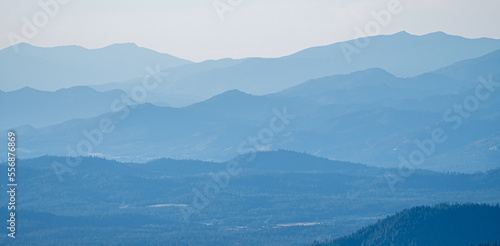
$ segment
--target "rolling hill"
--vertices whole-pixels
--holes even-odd
[[[78,244],[99,239],[101,244],[134,245],[147,238],[150,243],[159,244],[174,241],[184,245],[202,241],[209,245],[227,245],[239,242],[248,245],[305,245],[317,239],[347,235],[384,217],[410,207],[442,203],[499,203],[500,180],[499,169],[473,174],[448,174],[419,170],[391,190],[383,176],[388,170],[348,162],[334,161],[305,154],[287,151],[272,151],[240,156],[228,162],[204,162],[189,160],[160,159],[142,163],[123,163],[107,159],[85,157],[78,161],[74,158],[48,156],[32,159],[19,159],[18,191],[16,198],[20,201],[16,210],[19,229],[23,234],[15,241],[9,241],[16,245],[28,245]],[[6,163],[0,163],[0,175],[7,175]],[[8,199],[8,193],[2,192],[0,199]],[[4,244],[9,238],[0,236],[0,243]],[[444,221],[438,221],[438,225],[443,225]],[[4,183],[1,188],[7,189]]]
[[[421,206],[408,209],[379,221],[375,224],[366,227],[350,235],[339,238],[326,243],[316,243],[315,246],[348,246],[371,245],[375,246],[392,245],[426,245],[430,246],[453,245],[477,245],[491,243],[500,241],[500,227],[497,225],[500,220],[500,208],[498,204],[495,206],[475,204],[449,205],[447,203],[434,206]]]

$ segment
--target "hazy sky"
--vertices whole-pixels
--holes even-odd
[[[55,9],[52,4],[46,11],[40,3],[53,3],[57,0],[26,1],[0,0],[0,49],[10,46],[9,33],[11,37],[21,37],[33,45],[47,47],[66,45],[79,45],[89,48],[99,48],[115,43],[133,42],[141,46],[195,61],[228,57],[236,58],[249,57],[277,57],[293,53],[305,48],[353,39],[356,27],[363,29],[375,19],[370,12],[388,10],[388,3],[401,4],[401,12],[391,15],[391,21],[375,33],[389,34],[405,30],[413,34],[424,34],[436,31],[473,38],[480,37],[500,38],[500,0],[494,0],[361,0],[222,0],[218,2],[222,8],[231,6],[231,10],[224,12],[222,21],[215,9],[213,0],[103,0],[60,0],[59,9]],[[27,28],[27,21],[36,27],[37,31]]]

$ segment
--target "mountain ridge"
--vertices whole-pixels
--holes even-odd
[[[157,65],[162,69],[188,64],[193,62],[158,52],[132,44],[117,44],[95,49],[89,49],[79,46],[38,47],[23,43],[0,50],[0,79],[10,83],[0,84],[0,90],[13,90],[27,86],[42,90],[55,90],[75,86],[90,85],[98,83],[106,83],[116,81],[122,81],[133,78],[146,76],[148,73],[147,66],[155,70]]]
[[[372,245],[376,246],[389,245],[430,245],[428,246],[484,244],[496,241],[500,241],[500,229],[498,229],[497,223],[500,219],[500,208],[498,204],[494,205],[482,204],[457,204],[453,205],[445,204],[439,204],[434,206],[422,206],[406,209],[396,214],[379,221],[375,224],[363,228],[352,234],[324,243],[315,243],[314,246],[329,246]]]

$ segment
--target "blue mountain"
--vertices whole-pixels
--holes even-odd
[[[347,74],[372,68],[380,68],[398,77],[412,77],[436,70],[463,60],[476,58],[496,50],[500,49],[500,40],[482,38],[478,39],[469,39],[440,32],[420,36],[403,32],[390,35],[382,35],[369,38],[369,44],[347,58],[342,50],[347,46],[355,46],[358,40],[354,40],[318,47],[309,48],[290,55],[278,58],[250,58],[238,60],[229,60],[211,61],[204,63],[197,63],[165,70],[169,73],[168,85],[160,87],[147,100],[153,103],[162,101],[177,107],[200,101],[229,90],[235,89],[251,94],[260,95],[277,92],[299,84],[311,79],[340,74]],[[106,89],[112,89],[119,88],[128,91],[142,82],[139,78],[122,84],[107,85]],[[188,99],[180,100],[180,96]]]
[[[399,156],[407,157],[418,148],[414,141],[428,139],[433,128],[442,128],[446,133],[448,141],[436,146],[435,152],[425,158],[425,163],[420,167],[434,170],[472,172],[498,167],[500,133],[497,126],[500,120],[497,110],[500,104],[500,95],[494,93],[486,100],[481,102],[468,118],[462,117],[459,129],[454,129],[457,113],[453,111],[456,104],[463,104],[465,99],[473,95],[479,82],[451,78],[439,73],[432,72],[409,78],[397,77],[381,69],[370,69],[349,74],[330,76],[309,81],[281,92],[258,97],[238,90],[231,90],[203,101],[184,108],[161,107],[149,104],[128,107],[119,112],[107,113],[96,117],[70,121],[37,129],[25,128],[18,131],[29,139],[24,144],[26,158],[46,154],[60,155],[67,154],[68,143],[75,151],[81,141],[87,141],[81,129],[96,129],[102,119],[112,119],[114,132],[103,135],[103,141],[88,151],[82,151],[82,156],[94,152],[110,157],[119,156],[127,160],[142,161],[152,158],[168,157],[181,159],[226,160],[249,150],[266,150],[287,149],[306,152],[328,158],[353,161],[381,167],[397,167],[400,163]],[[293,114],[293,119],[278,131],[271,131],[272,127],[279,114]],[[454,121],[445,121],[444,113],[451,110]],[[484,56],[475,60],[484,61]]]
[[[4,92],[0,91],[0,104],[5,106],[0,108],[0,114],[5,115],[2,121],[0,121],[0,129],[15,128],[25,125],[29,125],[35,127],[41,127],[64,122],[72,119],[94,117],[108,112],[112,110],[112,105],[115,100],[120,100],[125,93],[119,90],[115,90],[104,92],[99,92],[87,87],[80,86],[66,89],[61,89],[54,92],[37,90],[29,87],[25,87],[11,92]]]
[[[476,59],[469,59],[462,61],[460,61],[444,68],[438,69],[435,73],[441,74],[456,79],[469,81],[478,82],[478,77],[481,76],[485,78],[490,75],[494,76],[497,81],[499,77],[500,57],[500,50],[498,50]]]
[[[149,74],[147,68],[148,66],[155,70],[157,65],[162,69],[188,64],[192,62],[166,54],[159,53],[130,43],[124,44],[114,44],[100,49],[88,49],[77,46],[65,46],[50,48],[37,47],[24,43],[0,50],[0,90],[9,91],[18,89],[27,86],[42,90],[54,90],[76,86],[100,84],[116,81],[121,81],[138,77],[142,78]]]

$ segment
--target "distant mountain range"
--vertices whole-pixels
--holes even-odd
[[[469,59],[462,61],[456,63],[450,66],[435,71],[435,73],[443,74],[445,76],[459,80],[472,81],[477,80],[478,75],[484,75],[491,74],[496,77],[497,81],[500,74],[499,68],[500,66],[500,50],[498,50],[488,54],[477,59]]]
[[[142,78],[149,74],[148,66],[154,71],[157,65],[162,69],[193,63],[167,54],[163,54],[132,44],[116,44],[98,49],[88,49],[77,46],[66,46],[50,48],[37,47],[24,43],[19,44],[0,50],[0,90],[7,91],[16,90],[27,86],[41,90],[55,90],[77,86],[99,84],[125,80],[138,77]]]
[[[498,246],[500,237],[500,39],[459,37],[441,32],[418,35],[399,33],[368,37],[309,48],[281,57],[207,60],[194,62],[129,43],[115,44],[93,50],[79,46],[37,47],[23,42],[0,51],[0,136],[9,137],[9,157],[0,158],[0,176],[10,180],[1,184],[0,200],[11,202],[0,206],[0,211],[11,212],[8,231],[16,224],[17,238],[0,237],[0,245],[243,245],[384,246],[388,245],[435,246],[447,245]],[[40,14],[52,15],[60,7],[47,3],[31,19],[41,25]],[[372,14],[377,19],[390,18],[390,3],[388,9]],[[31,21],[22,27],[23,37],[27,30],[37,33]],[[215,12],[224,6],[214,2]]]
[[[236,60],[226,59],[194,63],[165,54],[161,54],[132,44],[118,44],[91,50],[76,46],[48,48],[33,47],[27,44],[17,44],[18,54],[12,47],[0,51],[0,90],[9,91],[27,86],[42,90],[55,90],[74,86],[89,85],[100,91],[120,89],[130,94],[133,88],[141,84],[145,76],[149,75],[148,67],[164,69],[164,83],[147,94],[146,102],[179,107],[202,101],[211,97],[229,90],[236,89],[250,94],[261,95],[278,92],[311,79],[340,74],[346,74],[372,68],[380,68],[398,77],[411,77],[436,70],[462,60],[475,58],[500,49],[500,40],[483,38],[479,39],[469,39],[438,32],[420,36],[403,32],[394,34],[370,37],[367,47],[358,48],[355,40],[306,49],[290,55],[278,58],[249,58]],[[360,51],[347,57],[342,50],[347,46],[354,47]]]
[[[333,240],[331,242],[319,243],[313,244],[316,246],[350,246],[369,245],[374,246],[397,245],[422,245],[431,246],[454,245],[491,245],[495,242],[500,242],[500,227],[497,225],[500,220],[500,206],[472,204],[456,205],[441,204],[433,207],[425,206],[421,206],[408,209],[379,221],[375,224],[366,227],[350,235]]]
[[[42,127],[59,123],[73,119],[80,119],[94,117],[112,111],[113,102],[121,100],[121,96],[127,96],[124,92],[119,90],[115,90],[104,92],[98,92],[88,87],[81,86],[65,89],[61,89],[54,92],[36,90],[29,87],[25,87],[15,91],[7,92],[0,91],[0,104],[5,106],[0,108],[0,114],[5,116],[0,123],[0,129],[3,130],[20,126],[27,125],[34,127]]]
[[[470,39],[450,35],[440,32],[419,36],[403,32],[390,35],[385,35],[370,37],[370,43],[348,59],[341,49],[347,45],[356,47],[356,41],[342,42],[320,47],[311,48],[286,56],[278,58],[250,58],[239,60],[226,60],[197,63],[165,70],[170,76],[166,79],[168,83],[151,93],[147,100],[152,103],[165,102],[174,107],[183,106],[194,102],[198,102],[228,90],[235,89],[255,95],[261,95],[277,92],[299,84],[305,81],[332,75],[345,74],[372,68],[380,68],[399,77],[411,77],[436,70],[462,60],[476,58],[496,50],[500,49],[500,40],[490,39]],[[120,89],[128,91],[142,82],[140,78],[123,83],[94,87],[98,90]]]
[[[436,71],[409,78],[399,78],[381,69],[371,69],[344,75],[335,75],[309,81],[278,93],[261,96],[250,95],[237,90],[231,90],[199,103],[182,108],[159,107],[151,104],[131,105],[93,118],[79,119],[37,129],[29,127],[16,128],[24,141],[18,152],[26,158],[47,154],[58,155],[68,155],[68,146],[76,151],[79,143],[88,139],[82,132],[97,129],[102,119],[110,119],[113,123],[113,133],[103,134],[102,142],[79,154],[100,153],[109,158],[119,157],[123,160],[134,161],[144,161],[153,158],[169,157],[183,159],[216,160],[227,160],[248,149],[263,150],[290,149],[335,159],[354,161],[382,167],[397,167],[400,163],[399,156],[406,157],[419,147],[414,143],[429,138],[429,131],[439,126],[445,131],[449,139],[446,143],[436,146],[435,151],[425,161],[422,167],[434,170],[472,172],[498,167],[500,140],[498,108],[500,104],[500,94],[494,92],[473,111],[467,118],[463,118],[459,129],[453,129],[458,114],[453,112],[454,104],[463,104],[465,99],[475,95],[475,89],[481,82],[476,78],[481,75],[488,79],[488,74],[498,74],[498,67],[487,65],[500,60],[500,52],[494,52],[475,59],[457,63]],[[84,116],[67,113],[74,107],[83,107],[88,114],[111,108],[111,101],[120,98],[118,90],[107,100],[95,100],[89,104],[73,104],[63,97],[63,91],[46,94],[55,102],[66,101],[70,103],[49,106],[51,101],[41,98],[36,107],[13,105],[11,115],[22,125],[37,121],[47,110],[53,121]],[[270,127],[270,122],[276,115],[276,111],[295,115],[280,132],[274,132],[271,140],[262,140],[264,135],[254,143],[250,143],[251,138],[259,138],[262,130]],[[471,80],[448,77],[455,70],[466,71]],[[88,89],[76,88],[79,100],[85,100]],[[21,91],[16,94],[16,100],[31,101],[29,93],[24,96]],[[451,109],[454,121],[445,122],[444,113]],[[95,98],[106,97],[93,91]]]

